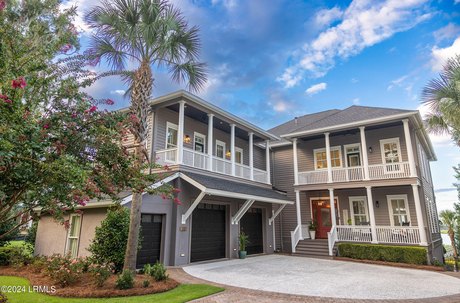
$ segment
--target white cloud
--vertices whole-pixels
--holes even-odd
[[[277,112],[284,112],[288,110],[289,106],[286,102],[282,101],[280,101],[275,104],[274,103],[273,109]]]
[[[326,89],[327,87],[327,83],[323,83],[325,82],[321,83],[320,83],[313,85],[306,90],[305,92],[310,95],[312,95],[320,92]]]
[[[353,78],[349,81],[354,84],[359,82],[359,80],[355,78]]]
[[[433,32],[433,35],[437,43],[438,42],[445,40],[450,39],[457,37],[460,32],[460,26],[457,25],[453,23],[449,23],[449,24]]]
[[[392,90],[393,88],[397,86],[399,87],[409,76],[410,75],[405,75],[393,80],[392,80],[387,88],[388,91]]]
[[[236,0],[212,0],[211,2],[213,6],[221,4],[228,10],[232,10],[236,8],[238,5],[238,1]]]
[[[110,94],[114,95],[118,95],[122,96],[127,92],[124,90],[114,90],[110,91]]]
[[[298,71],[293,68],[287,68],[281,76],[276,79],[279,83],[280,82],[284,83],[285,88],[289,88],[294,86],[298,84],[302,78],[302,77]]]
[[[77,15],[75,18],[74,22],[73,22],[79,32],[83,33],[87,33],[91,30],[89,28],[84,21],[84,14],[88,11],[90,7],[97,5],[99,1],[83,0],[69,0],[71,1],[66,1],[62,3],[61,2],[60,9],[63,10],[69,9],[72,7],[77,7]]]
[[[320,26],[322,27],[324,26],[328,26],[334,22],[341,19],[343,12],[341,9],[336,6],[331,9],[323,9],[317,12],[315,16],[315,23]]]
[[[431,64],[432,68],[434,71],[438,71],[442,70],[443,66],[447,60],[448,59],[453,57],[456,55],[460,55],[460,37],[458,37],[453,43],[452,45],[444,48],[440,48],[436,46],[435,45],[432,49],[432,54]]]
[[[304,45],[301,57],[298,64],[289,67],[290,70],[289,75],[297,75],[303,72],[308,72],[315,77],[319,77],[323,76],[334,66],[337,59],[344,59],[359,53],[364,49],[391,37],[396,33],[409,29],[432,16],[423,12],[423,4],[428,0],[410,0],[406,1],[394,0],[378,1],[354,0],[343,13],[340,23],[321,32],[317,38],[310,43]],[[292,82],[292,77],[286,79]],[[280,79],[285,79],[284,74]]]
[[[352,101],[353,104],[355,105],[359,105],[360,103],[360,98],[354,98]]]

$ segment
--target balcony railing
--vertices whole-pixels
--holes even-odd
[[[209,169],[209,155],[207,154],[192,150],[184,147],[183,151],[182,164],[188,166],[205,170],[211,170],[211,171],[227,175],[232,175],[232,162],[228,160],[212,156],[212,169]],[[177,148],[171,148],[173,149],[168,149],[156,151],[156,163],[162,165],[169,165],[178,164],[179,157]],[[235,163],[235,176],[249,180],[251,180],[251,168],[246,165]],[[261,169],[253,168],[253,180],[258,182],[267,183],[267,172]]]
[[[401,178],[405,178],[410,176],[410,167],[408,162],[397,162],[399,163],[368,165],[369,173],[369,180],[377,180]],[[356,167],[336,168],[332,168],[332,182],[339,182],[360,181],[365,180],[365,168],[361,166]],[[328,171],[323,169],[322,170],[299,172],[298,181],[299,179],[299,184],[315,184],[328,183]]]

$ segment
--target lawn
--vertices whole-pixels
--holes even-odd
[[[20,247],[24,248],[24,252],[27,252],[31,257],[33,253],[33,248],[31,244],[27,243],[23,240],[12,240],[14,241],[9,241],[7,247]]]
[[[47,295],[40,293],[31,293],[27,292],[23,293],[5,293],[11,303],[33,302],[36,303],[115,303],[135,303],[151,302],[160,303],[166,302],[173,303],[186,302],[213,294],[225,290],[222,288],[201,284],[182,284],[174,289],[163,293],[148,295],[127,297],[107,298],[65,298]],[[27,280],[19,277],[5,276],[0,276],[0,286],[26,286],[26,291],[29,284]]]

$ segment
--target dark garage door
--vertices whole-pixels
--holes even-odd
[[[191,251],[191,262],[210,260],[214,259],[225,258],[225,247],[226,249],[225,240],[226,239],[225,230],[226,221],[225,214],[225,205],[203,204],[199,204],[197,208],[193,211],[192,224]]]
[[[250,242],[247,246],[247,254],[254,254],[263,253],[263,242],[262,219],[262,210],[259,208],[250,208],[240,221],[240,231],[244,231],[249,237]]]
[[[138,253],[137,262],[137,268],[142,268],[146,264],[153,264],[160,259],[161,241],[163,215],[145,214],[141,214],[141,234],[142,240],[141,244],[142,246]]]

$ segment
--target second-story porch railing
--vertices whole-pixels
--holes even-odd
[[[212,169],[209,168],[209,155],[207,154],[192,150],[184,147],[183,151],[182,164],[188,166],[205,170],[210,170],[221,174],[232,175],[232,162],[228,160],[213,156],[212,157]],[[156,156],[156,163],[163,165],[169,165],[178,164],[179,157],[177,148],[171,148],[157,151],[155,152]],[[251,168],[248,166],[243,164],[235,163],[235,176],[249,180],[251,180]],[[267,179],[267,172],[261,169],[253,168],[253,180],[259,182],[266,183]]]
[[[410,177],[410,167],[408,162],[397,162],[399,163],[369,165],[368,170],[369,180],[376,180],[400,178]],[[334,168],[332,170],[332,182],[337,182],[360,181],[365,180],[365,168],[361,166],[356,167]],[[328,183],[328,170],[316,170],[314,171],[309,171],[299,172],[298,179],[299,184],[315,184]]]

